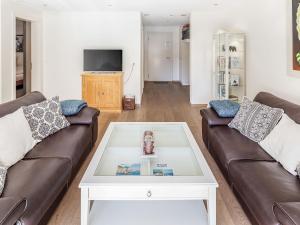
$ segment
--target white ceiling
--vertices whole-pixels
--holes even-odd
[[[178,14],[180,13],[175,14],[171,13],[163,13],[159,14],[154,13],[150,14],[143,14],[143,24],[147,26],[154,26],[158,25],[163,26],[172,26],[181,25],[189,23],[189,13],[184,13]]]
[[[212,10],[217,7],[222,7],[225,3],[237,1],[238,0],[11,0],[17,3],[29,5],[40,10],[61,11],[140,11],[143,16],[144,25],[175,25],[187,23],[189,20],[189,13],[193,11]]]

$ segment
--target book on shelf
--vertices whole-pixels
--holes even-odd
[[[119,176],[139,176],[140,174],[140,172],[141,164],[135,163],[137,164],[120,164],[118,165],[116,175]]]
[[[226,88],[225,84],[220,84],[219,87],[219,96],[222,98],[226,96]]]
[[[219,70],[221,71],[225,71],[226,65],[226,58],[223,56],[219,56],[218,59]]]
[[[233,95],[229,95],[229,99],[232,101],[238,102],[239,100],[238,96]]]
[[[225,82],[225,72],[219,72],[218,75],[219,80],[219,84],[224,84]]]

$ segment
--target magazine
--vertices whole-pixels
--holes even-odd
[[[118,164],[116,175],[119,176],[138,176],[140,175],[140,171],[141,165],[139,164],[120,164],[119,166]]]
[[[158,164],[157,163],[156,168],[153,169],[153,175],[156,176],[172,176],[174,175],[173,170],[174,169],[168,168],[167,169],[167,164]]]

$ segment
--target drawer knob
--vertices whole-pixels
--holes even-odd
[[[149,199],[152,195],[152,192],[149,190],[147,193],[147,197],[149,197]]]

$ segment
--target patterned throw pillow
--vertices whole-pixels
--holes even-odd
[[[31,129],[33,138],[39,142],[50,135],[55,133],[60,130],[70,125],[67,119],[62,115],[62,111],[60,105],[58,96],[54,97],[54,98],[43,101],[43,102],[24,107],[23,108],[24,115],[28,122]]]
[[[300,178],[300,163],[299,163],[296,169],[297,176]]]
[[[4,188],[7,171],[7,168],[5,167],[0,166],[0,197],[2,193]]]
[[[259,142],[263,140],[272,130],[276,126],[278,122],[281,118],[284,112],[282,109],[276,108],[272,108],[268,106],[261,104],[257,102],[254,102],[246,98],[245,97],[237,114],[228,126],[232,128],[236,129],[242,134],[255,142]]]

